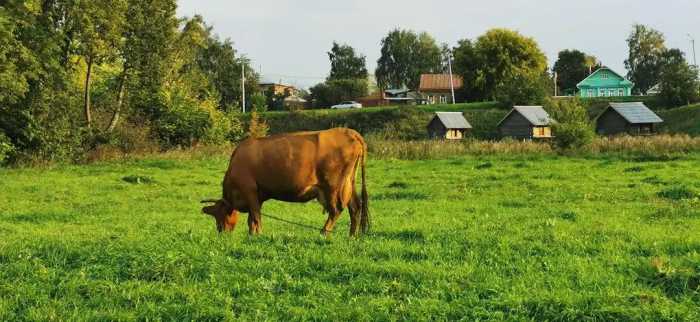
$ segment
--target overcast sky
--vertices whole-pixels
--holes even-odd
[[[700,0],[489,0],[485,1],[461,0],[298,0],[294,1],[252,0],[178,0],[180,16],[202,15],[222,38],[230,38],[239,52],[251,58],[256,69],[261,71],[265,81],[279,81],[305,87],[321,82],[328,74],[330,66],[326,53],[334,41],[348,44],[367,57],[368,69],[373,73],[380,51],[380,40],[391,30],[397,27],[428,32],[440,43],[456,44],[459,39],[477,37],[490,28],[501,27],[513,29],[534,38],[548,57],[550,66],[554,63],[557,54],[561,49],[575,48],[596,56],[605,64],[621,73],[625,73],[624,63],[627,53],[626,38],[634,23],[646,24],[665,33],[668,47],[679,48],[688,54],[688,58],[692,61],[692,51],[687,33],[693,34],[700,42]]]

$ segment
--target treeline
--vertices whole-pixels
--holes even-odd
[[[595,57],[576,49],[561,50],[551,70],[545,55],[535,40],[512,30],[497,28],[488,31],[475,39],[460,39],[452,49],[446,44],[440,45],[430,34],[401,29],[391,30],[381,41],[381,54],[375,71],[376,87],[366,85],[367,76],[365,57],[346,44],[342,45],[334,44],[329,54],[331,69],[327,80],[311,89],[311,98],[318,107],[326,107],[339,101],[353,99],[381,89],[418,89],[421,74],[432,73],[446,73],[451,65],[453,73],[462,76],[465,86],[457,92],[457,101],[498,101],[508,105],[517,104],[541,104],[545,97],[553,95],[574,95],[577,90],[576,85],[604,64]],[[635,25],[627,40],[629,51],[625,64],[628,71],[627,76],[635,85],[634,90],[635,95],[646,95],[652,87],[657,87],[660,97],[667,107],[684,105],[697,101],[699,88],[697,66],[690,65],[681,50],[666,48],[664,34],[643,25]]]
[[[242,92],[241,83],[241,67],[250,63],[247,58],[238,54],[231,41],[219,39],[201,17],[179,19],[176,15],[176,0],[0,0],[0,162],[24,159],[57,160],[77,160],[99,145],[110,144],[127,150],[154,143],[161,147],[190,146],[199,142],[216,144],[239,139],[244,135],[238,115]],[[256,94],[258,76],[247,67],[246,92]]]

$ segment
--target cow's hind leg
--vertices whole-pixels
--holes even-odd
[[[332,231],[335,225],[341,214],[343,209],[338,207],[338,195],[339,194],[327,191],[323,191],[324,195],[323,199],[326,201],[324,207],[328,213],[328,217],[324,226],[320,233],[327,237]]]
[[[353,237],[357,236],[358,226],[360,222],[361,209],[360,211],[361,205],[360,200],[358,196],[354,190],[349,205],[350,218],[351,222],[350,229],[350,236]]]

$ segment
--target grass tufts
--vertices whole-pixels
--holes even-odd
[[[658,196],[662,198],[676,201],[692,199],[697,198],[697,193],[691,189],[685,186],[677,185],[662,190],[657,193]]]

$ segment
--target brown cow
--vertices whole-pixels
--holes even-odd
[[[249,234],[258,234],[262,231],[261,208],[264,201],[271,199],[292,202],[307,202],[314,199],[318,200],[328,214],[328,218],[321,232],[325,235],[331,232],[344,208],[349,207],[351,220],[350,235],[356,236],[359,223],[363,232],[367,232],[370,226],[365,174],[366,145],[361,135],[354,130],[342,128],[337,128],[323,131],[290,133],[261,138],[250,138],[242,142],[233,152],[223,183],[223,198],[218,200],[206,200],[202,203],[214,203],[214,205],[201,208],[203,212],[215,218],[218,231],[233,231],[239,218],[239,212],[249,212],[248,220]],[[357,167],[361,167],[362,182],[361,201],[356,192],[355,179]]]

